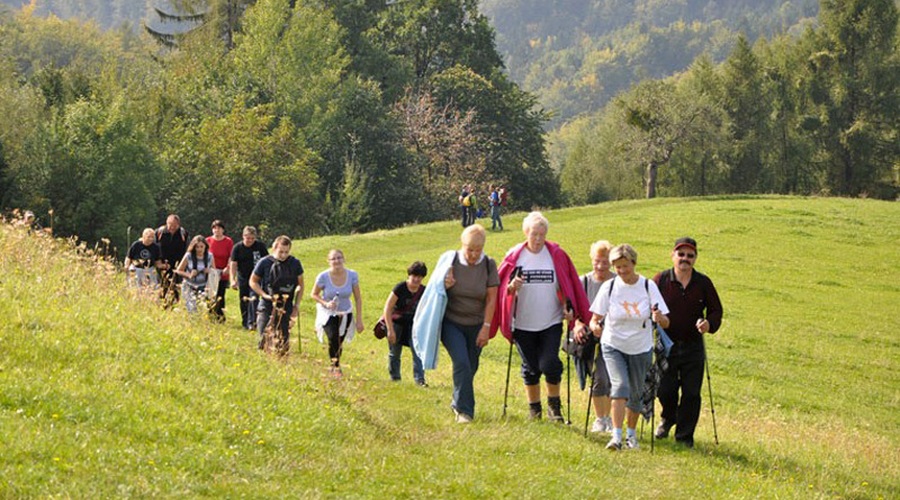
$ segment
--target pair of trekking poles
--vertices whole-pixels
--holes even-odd
[[[714,444],[719,445],[714,403],[708,357],[705,344],[705,339],[701,336],[703,344],[705,367],[714,434]],[[515,342],[514,336],[510,341],[508,357],[502,417],[506,417],[508,405],[508,396],[513,346]],[[587,371],[589,387],[584,432],[584,437],[587,438],[593,395],[593,367],[589,366]],[[567,356],[567,415],[566,424],[571,426],[571,356],[566,348]],[[592,360],[599,355],[599,341],[594,348]],[[654,448],[655,430],[653,430],[651,441],[651,452]],[[565,333],[567,345],[571,340],[567,328]],[[651,429],[653,429],[655,422],[655,410],[651,420]],[[513,308],[513,318],[515,318],[516,302]]]

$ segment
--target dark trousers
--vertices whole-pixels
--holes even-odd
[[[290,318],[292,311],[292,303],[288,303],[277,325],[275,325],[276,329],[281,335],[281,351],[287,352],[289,345],[289,338]],[[257,328],[259,335],[259,341],[258,348],[262,351],[265,347],[265,330],[273,313],[273,308],[270,306],[269,310],[261,309],[257,310]]]
[[[340,336],[340,325],[343,318],[340,316],[331,316],[327,322],[323,327],[324,331],[329,343],[329,355],[332,361],[332,366],[339,366],[339,362],[342,351],[342,347],[344,336]],[[353,317],[352,313],[348,313],[346,319],[348,328],[354,328]]]
[[[701,393],[705,361],[703,344],[699,342],[682,343],[674,344],[668,359],[669,369],[663,373],[657,395],[662,407],[661,417],[667,425],[675,424],[675,439],[679,441],[693,441],[693,436],[699,417],[701,406]],[[681,397],[679,402],[679,389],[681,393]]]
[[[558,323],[544,330],[537,332],[518,330],[514,331],[515,344],[522,359],[521,372],[525,385],[535,385],[539,383],[542,373],[548,384],[560,384],[562,376],[563,365],[559,357],[560,346],[562,333],[562,323]]]
[[[463,206],[461,206],[461,223],[463,227],[467,227],[469,225],[468,220],[469,222],[469,207]]]
[[[229,285],[228,279],[220,279],[216,294],[216,299],[212,309],[215,316],[218,321],[223,322],[225,321],[225,315],[224,311],[225,305],[225,295]]]
[[[238,285],[242,323],[244,328],[251,329],[256,328],[256,311],[257,305],[256,300],[247,300],[256,297],[249,284],[249,280],[238,277]]]

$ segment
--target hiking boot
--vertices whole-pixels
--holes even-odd
[[[338,366],[332,366],[330,369],[330,373],[333,378],[338,379],[342,378],[342,371],[340,367]]]
[[[637,436],[631,436],[626,438],[625,443],[625,447],[628,449],[638,449],[639,445]]]
[[[655,431],[654,435],[656,439],[663,439],[667,438],[671,429],[673,425],[664,421],[662,421]]]
[[[615,451],[620,451],[622,448],[622,444],[621,440],[616,440],[616,438],[612,438],[608,443],[606,446],[607,451],[608,450]]]
[[[417,386],[424,387],[422,388],[428,387],[428,385],[424,379],[420,380],[418,380],[415,382]]]
[[[539,405],[535,406],[530,404],[529,411],[529,420],[542,420],[542,407]]]
[[[552,400],[548,400],[548,420],[555,422],[563,422],[564,418],[561,411],[561,405],[559,400],[554,400],[550,399]]]
[[[468,424],[472,422],[474,419],[470,416],[466,414],[462,413],[457,413],[455,421],[458,424]]]

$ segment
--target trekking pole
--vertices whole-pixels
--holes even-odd
[[[569,332],[565,330],[566,340],[566,355],[567,363],[566,361],[567,389],[567,412],[566,425],[571,425],[571,373],[570,375],[571,367],[571,356],[568,350],[570,341]]]
[[[584,437],[586,438],[588,433],[588,427],[592,404],[593,393],[594,367],[591,367],[589,374],[590,384],[588,394],[588,398],[585,423]],[[592,350],[596,351],[597,347],[592,347]]]
[[[705,345],[705,339],[701,333],[701,337],[704,353],[705,364],[707,379],[707,385],[709,390],[709,394],[711,413],[713,422],[714,432],[714,436],[715,444],[718,445],[719,443],[718,439],[716,421],[712,390],[711,385],[711,381],[710,372],[707,353]]]
[[[507,369],[504,396],[504,400],[502,413],[502,417],[506,418],[508,395],[509,386],[510,378],[511,366],[511,362],[513,347],[514,340],[510,340]]]

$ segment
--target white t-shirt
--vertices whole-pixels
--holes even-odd
[[[526,248],[522,250],[516,264],[522,267],[524,284],[518,293],[515,328],[536,333],[563,321],[563,305],[557,296],[558,282],[552,258],[546,245],[536,255]]]
[[[653,344],[651,314],[651,304],[657,304],[661,313],[668,314],[669,310],[659,291],[656,283],[641,276],[635,284],[629,286],[619,276],[603,283],[590,308],[591,312],[604,316],[605,320],[601,342],[629,355],[641,354],[650,350]],[[610,286],[614,286],[610,297]]]

